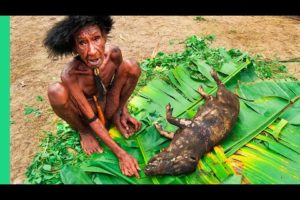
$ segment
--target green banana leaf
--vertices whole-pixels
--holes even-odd
[[[93,158],[90,162],[89,168],[83,168],[90,172],[94,167],[94,172],[93,179],[96,183],[111,184],[115,183],[122,184],[182,184],[221,183],[231,179],[229,178],[236,175],[229,162],[224,161],[226,157],[234,156],[240,158],[240,155],[232,155],[243,147],[249,145],[252,140],[272,123],[293,103],[293,99],[297,98],[296,95],[300,95],[299,89],[299,82],[294,82],[282,81],[278,82],[272,81],[257,81],[248,83],[249,77],[240,79],[244,82],[235,81],[235,87],[233,87],[234,83],[229,80],[248,66],[244,62],[237,65],[237,68],[228,76],[221,76],[224,82],[230,84],[232,89],[245,99],[254,100],[250,103],[246,100],[240,100],[240,106],[241,110],[237,122],[229,136],[219,145],[223,152],[223,156],[217,156],[211,152],[205,155],[199,162],[199,166],[193,174],[186,176],[164,176],[146,177],[141,171],[141,183],[138,179],[125,177],[120,172],[117,160],[113,163],[106,162],[105,159],[101,160],[101,157],[105,158],[105,154],[101,155],[97,159]],[[153,126],[154,122],[158,121],[163,124],[165,129],[169,131],[173,131],[177,129],[165,121],[165,105],[170,102],[174,110],[172,115],[181,117],[186,116],[192,117],[195,113],[198,107],[204,103],[200,96],[196,91],[201,84],[209,94],[214,94],[217,89],[215,84],[208,81],[204,82],[197,82],[191,78],[188,70],[183,66],[179,66],[171,70],[167,80],[163,80],[157,79],[150,82],[130,101],[130,106],[135,112],[138,119],[143,121],[143,129],[137,134],[129,139],[130,142],[123,141],[122,137],[115,138],[124,149],[136,157],[143,169],[151,157],[157,154],[162,149],[168,146],[170,141],[160,135]],[[294,183],[297,179],[293,180],[289,176],[283,181]],[[286,152],[291,157],[296,158],[296,154]],[[279,147],[268,141],[275,149],[280,149]],[[242,152],[250,153],[254,153],[248,149]],[[288,114],[282,115],[287,118],[293,114]],[[255,181],[250,174],[249,181]],[[273,176],[269,180],[267,176],[268,181],[275,181]],[[107,149],[111,157],[115,156]],[[250,162],[247,158],[241,161]],[[245,173],[249,175],[248,167]],[[264,162],[258,166],[265,166]],[[144,101],[140,101],[143,97]]]
[[[64,165],[64,166],[61,170],[60,175],[61,173],[62,182],[65,184],[92,184],[94,183],[88,175],[78,167],[76,166]]]
[[[241,100],[241,112],[237,123],[232,132],[221,144],[221,148],[223,149],[223,156],[217,156],[211,152],[203,156],[195,173],[187,176],[174,177],[168,176],[163,177],[159,176],[150,178],[144,183],[169,184],[180,184],[185,183],[189,184],[212,183],[224,183],[232,177],[237,176],[229,163],[225,163],[226,158],[234,153],[243,146],[246,145],[269,125],[276,120],[285,109],[289,107],[290,103],[297,93],[298,81],[293,85],[288,82],[291,93],[286,95],[286,91],[280,88],[285,85],[283,81],[278,84],[274,81],[264,82],[265,83],[260,82],[248,84],[239,84],[239,91],[246,98],[257,98],[252,105],[248,105]],[[137,142],[141,155],[138,156],[139,158],[140,165],[145,166],[151,157],[158,153],[162,149],[169,145],[169,140],[160,136],[154,127],[148,123],[146,128],[136,136],[133,137]],[[148,91],[160,90],[165,95],[164,98],[173,99],[180,107],[176,110],[174,107],[174,113],[180,114],[182,105],[183,104],[172,98],[181,94],[174,89],[170,89],[162,91],[161,88],[172,87],[169,85],[166,87],[162,87],[166,82],[155,80],[154,84],[150,83],[151,86],[156,89],[150,90],[142,90],[141,95],[145,95]],[[156,96],[156,92],[155,93],[147,94],[147,98],[152,99],[146,109],[151,108],[151,104],[159,104],[163,111],[157,111],[159,120],[164,120],[163,115],[165,115],[163,104],[160,98],[152,97],[151,94]],[[265,108],[266,112],[260,113],[256,111],[258,109],[252,108],[257,105]],[[263,83],[263,87],[268,88],[269,93],[258,89]],[[296,158],[296,153],[287,152],[286,154],[290,156]],[[251,91],[256,94],[252,96],[250,92],[246,93],[245,91]],[[144,163],[141,162],[140,156],[142,156]],[[185,103],[193,104],[193,102],[187,101]],[[275,145],[276,149],[280,149],[281,148]],[[184,107],[191,107],[189,104]],[[164,103],[168,103],[170,101],[164,101]],[[153,118],[153,122],[158,119]],[[286,179],[292,183],[291,179]],[[257,126],[253,126],[253,124],[257,124]],[[122,148],[126,148],[124,144]],[[156,88],[155,86],[161,86]]]

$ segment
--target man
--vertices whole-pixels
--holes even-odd
[[[71,54],[76,55],[70,62],[66,64],[61,74],[61,82],[50,85],[48,89],[48,95],[49,101],[55,113],[69,124],[73,129],[77,130],[80,134],[81,145],[85,153],[89,155],[95,152],[103,152],[96,139],[93,134],[94,132],[115,154],[119,158],[121,172],[127,176],[134,176],[139,177],[138,170],[140,170],[137,160],[123,150],[108,134],[108,127],[111,121],[121,133],[127,138],[140,129],[141,124],[127,112],[127,102],[137,83],[141,73],[139,65],[134,60],[123,60],[120,49],[117,47],[105,48],[106,41],[113,24],[112,18],[108,16],[69,16],[56,24],[49,30],[43,44],[47,47],[50,56],[54,57],[58,56],[62,57]]]

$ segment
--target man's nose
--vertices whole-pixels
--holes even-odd
[[[95,46],[93,44],[89,44],[88,56],[89,55],[93,55],[97,52]]]

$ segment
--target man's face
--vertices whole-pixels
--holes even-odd
[[[79,55],[82,60],[87,66],[91,67],[100,66],[102,63],[104,58],[104,54],[106,39],[102,34],[101,30],[100,29],[97,25],[90,25],[85,27],[84,27],[79,30],[74,34],[75,46],[75,50]]]

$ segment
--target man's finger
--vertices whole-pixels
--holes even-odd
[[[127,169],[125,167],[124,170],[124,174],[125,176],[129,176],[129,173]]]
[[[141,126],[141,124],[142,123],[138,122],[136,131],[140,130]]]
[[[121,164],[120,167],[120,168],[123,175],[125,175],[124,168]]]
[[[126,176],[132,176],[133,174],[132,170],[131,169],[127,169],[128,174],[127,172],[128,175]]]
[[[91,154],[92,153],[88,150],[86,150],[87,155],[90,156]]]
[[[137,170],[136,164],[136,160],[134,158],[133,163],[130,164],[131,168],[130,172],[131,171],[137,178],[141,178],[140,177]]]
[[[130,166],[130,170],[129,170],[132,174],[130,175],[134,175],[133,174],[137,177],[139,177],[139,175],[136,168],[134,163],[131,163]]]
[[[129,128],[126,121],[125,120],[121,120],[121,125],[127,130],[129,130]]]
[[[140,178],[139,174],[137,170],[134,170],[134,175],[137,176],[135,177],[139,179]]]
[[[137,121],[134,123],[133,122],[135,131],[138,131],[140,129],[141,125],[141,123]]]
[[[100,147],[98,147],[97,150],[97,152],[102,153],[104,152],[104,149]]]
[[[134,134],[135,133],[133,129],[130,129],[128,132],[128,133],[130,136]]]
[[[140,168],[138,163],[135,159],[134,161],[135,167],[139,170],[141,170],[141,168]]]
[[[130,136],[129,135],[128,133],[125,133],[123,134],[126,139]]]
[[[125,138],[128,138],[129,136],[127,132],[122,126],[119,126],[117,127],[122,134]]]

